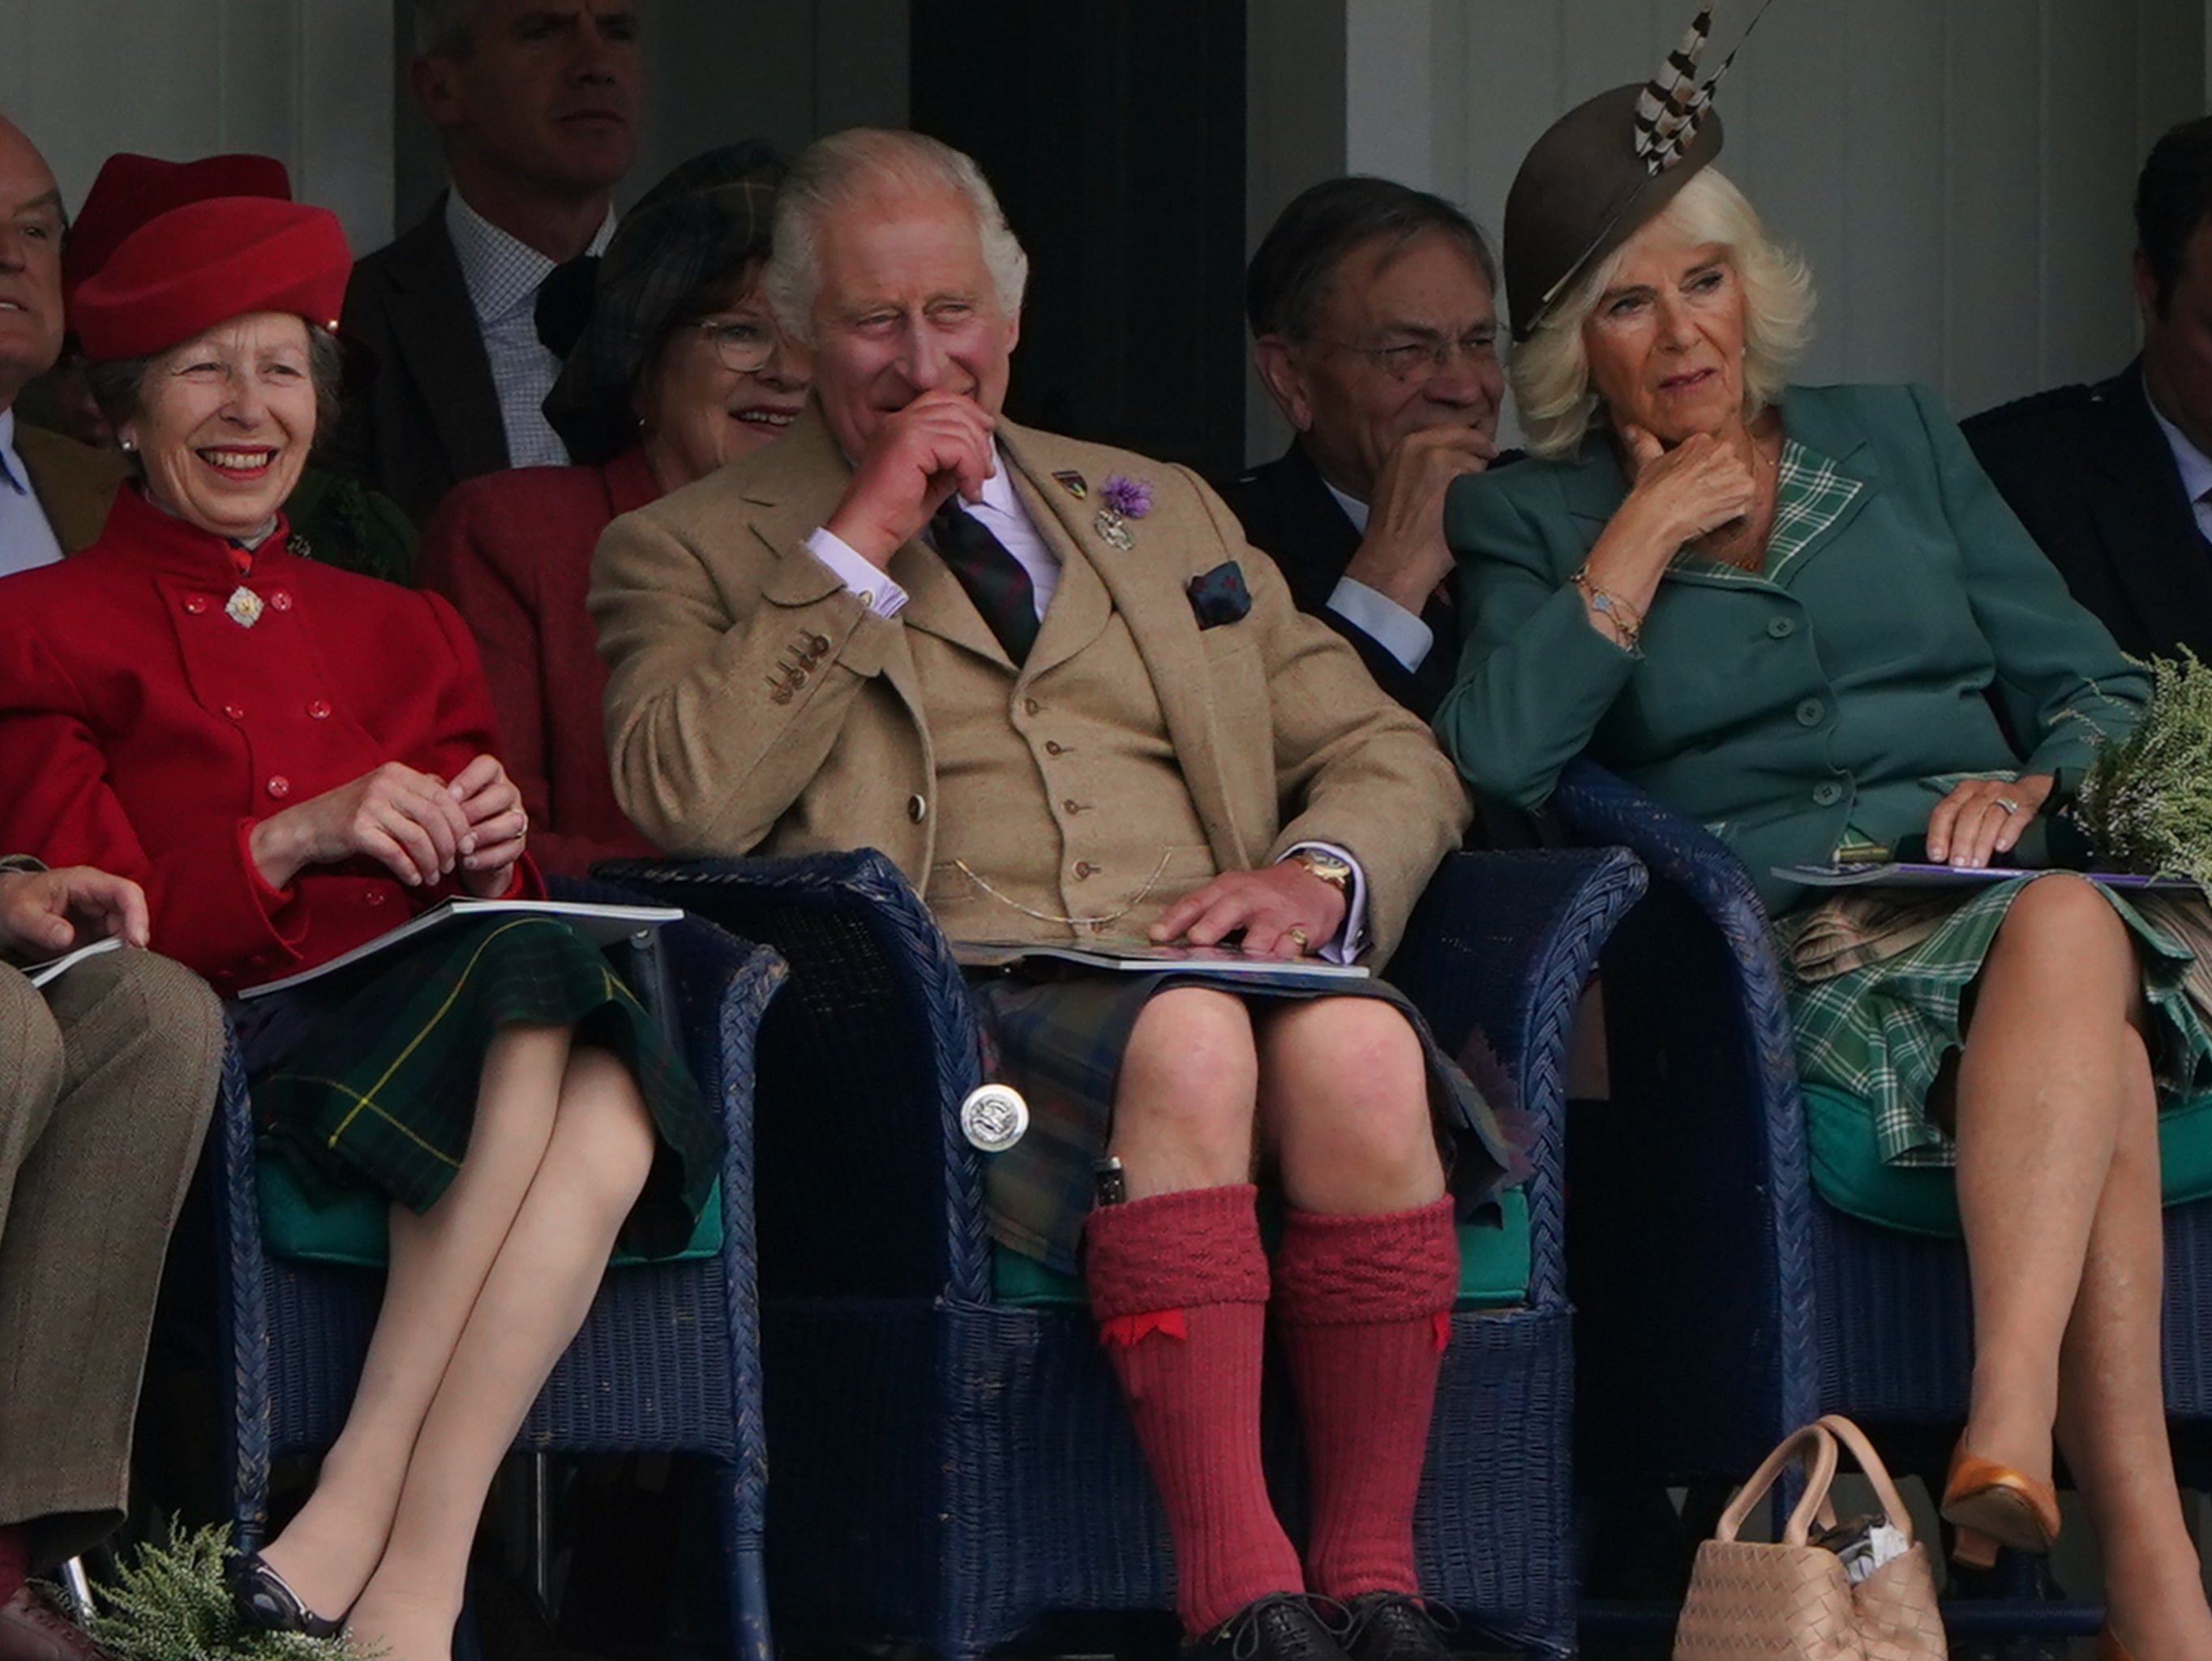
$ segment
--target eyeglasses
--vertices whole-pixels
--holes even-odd
[[[1325,344],[1365,357],[1393,379],[1401,382],[1424,381],[1445,370],[1455,354],[1463,356],[1471,367],[1480,368],[1498,361],[1497,326],[1486,325],[1455,338],[1440,336],[1372,346],[1351,342],[1323,341]]]
[[[685,325],[702,332],[713,345],[724,366],[734,373],[754,373],[764,367],[775,354],[779,342],[774,330],[763,321],[708,318],[693,321]]]

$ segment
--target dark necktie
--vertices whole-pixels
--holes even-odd
[[[533,306],[534,329],[540,343],[559,358],[566,358],[582,335],[592,316],[599,256],[585,254],[556,265],[541,282]]]
[[[957,494],[940,506],[929,523],[938,554],[962,585],[992,632],[1017,665],[1023,664],[1039,632],[1033,585],[1026,570],[984,524],[963,509]]]

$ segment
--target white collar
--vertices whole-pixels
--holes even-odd
[[[11,405],[0,409],[0,482],[3,482],[19,495],[29,496],[32,491],[27,469],[15,448],[15,415]]]
[[[1339,488],[1324,477],[1322,481],[1326,488],[1356,529],[1364,536],[1367,528],[1370,513],[1370,505]]]
[[[2185,494],[2192,504],[2201,501],[2212,488],[2212,458],[2208,458],[2161,412],[2150,395],[2147,376],[2142,382],[2142,394],[2174,457]]]

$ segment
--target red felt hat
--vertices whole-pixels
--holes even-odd
[[[157,354],[231,318],[264,311],[297,313],[313,324],[335,329],[352,262],[337,217],[326,209],[260,197],[204,199],[161,214],[127,236],[100,270],[78,289],[72,321],[88,357],[96,361]]]
[[[216,197],[252,197],[290,201],[293,193],[287,168],[276,158],[250,154],[220,155],[180,163],[131,153],[117,153],[105,161],[70,228],[62,258],[64,300],[72,299],[77,288],[97,273],[131,233],[160,215],[188,203]]]

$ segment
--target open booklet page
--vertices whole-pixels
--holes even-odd
[[[1234,948],[1160,945],[1139,939],[1104,937],[1081,945],[1002,941],[955,941],[951,943],[955,961],[968,967],[1000,967],[1033,959],[1062,961],[1110,971],[1151,972],[1171,969],[1242,979],[1305,979],[1367,978],[1370,972],[1364,966],[1339,964],[1310,957],[1293,959],[1249,955]]]
[[[240,998],[253,999],[304,985],[373,957],[434,930],[507,913],[561,917],[601,946],[617,943],[641,930],[654,929],[683,918],[680,907],[600,904],[556,900],[452,899],[352,950],[311,969],[240,991]]]

